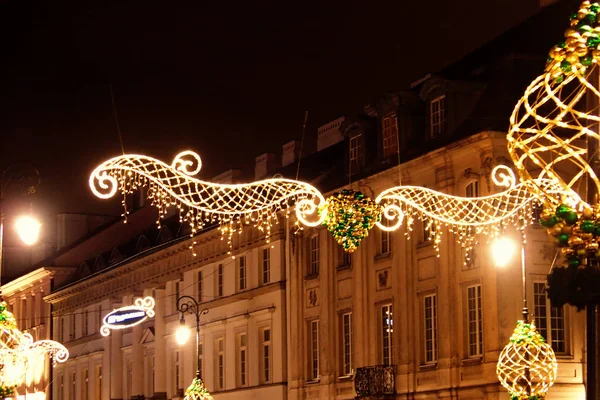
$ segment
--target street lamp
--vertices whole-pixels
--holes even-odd
[[[5,195],[12,183],[18,183],[21,187],[26,189],[27,194],[31,194],[35,193],[35,188],[40,182],[40,175],[37,169],[33,165],[26,163],[13,163],[1,171],[0,180],[0,289],[1,287],[3,246],[4,222],[3,205]],[[30,215],[18,217],[15,223],[15,228],[19,237],[25,244],[30,246],[36,243],[39,237],[41,225],[34,217]],[[0,290],[0,298],[1,296],[1,289]]]
[[[190,334],[189,330],[185,325],[185,314],[188,313],[196,316],[196,339],[197,361],[197,366],[196,377],[186,391],[185,396],[185,400],[212,400],[212,397],[202,382],[200,371],[201,363],[200,354],[200,316],[208,313],[208,309],[201,309],[198,301],[190,296],[182,296],[177,299],[177,306],[178,310],[181,314],[180,321],[180,325],[176,333],[176,340],[180,346],[185,344],[189,338]]]
[[[509,342],[500,353],[497,365],[496,372],[501,384],[508,390],[512,398],[520,400],[535,398],[544,398],[546,393],[553,384],[556,377],[558,367],[553,349],[537,331],[534,321],[529,319],[526,294],[526,265],[525,254],[526,236],[523,228],[521,247],[521,269],[523,304],[522,320],[518,322]],[[496,257],[496,266],[507,265],[516,246],[507,238],[500,238],[493,244],[493,252]]]

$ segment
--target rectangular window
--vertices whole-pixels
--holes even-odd
[[[102,321],[103,317],[102,310],[102,305],[98,305],[97,310],[97,325],[96,330],[99,331],[103,323]]]
[[[465,196],[469,198],[479,197],[479,183],[478,181],[474,181],[470,183],[465,187]]]
[[[352,342],[352,313],[344,313],[342,316],[342,354],[343,358],[342,363],[342,372],[344,376],[352,375],[353,371],[353,365]]]
[[[309,276],[317,276],[319,273],[319,261],[320,255],[319,250],[320,252],[319,245],[319,234],[310,237],[310,259]]]
[[[264,248],[262,251],[262,284],[266,284],[270,282],[270,248]]]
[[[89,313],[87,309],[86,309],[83,314],[82,319],[83,317],[83,336],[87,336],[89,334],[88,329],[89,331]]]
[[[339,245],[338,248],[338,268],[349,267],[351,266],[352,259],[351,257],[351,253],[350,253],[343,248],[343,246]]]
[[[383,255],[391,253],[391,233],[392,232],[383,230],[379,229],[380,235],[380,247],[379,249],[380,251],[379,255]],[[390,220],[384,217],[383,216],[381,223],[385,226],[390,226]]]
[[[311,381],[315,381],[320,379],[319,366],[319,320],[314,320],[309,323],[310,335],[310,373],[309,377]]]
[[[349,175],[355,174],[359,171],[360,167],[361,151],[361,147],[362,135],[360,134],[351,137],[349,143],[349,154],[350,168]]]
[[[437,362],[437,316],[436,295],[432,294],[424,297],[424,311],[425,349],[425,363],[433,363]]]
[[[382,354],[382,361],[383,365],[392,365],[393,361],[393,309],[392,304],[386,304],[381,307],[381,326],[382,340],[381,344]]]
[[[72,339],[76,339],[76,314],[72,314],[70,318],[71,325],[70,330],[70,338]]]
[[[265,328],[262,332],[262,379],[262,383],[267,383],[271,381],[271,333],[270,328]]]
[[[218,390],[224,390],[224,341],[222,337],[217,340],[217,366],[216,370],[217,374],[217,378],[216,381]]]
[[[388,117],[384,117],[382,121],[383,150],[384,157],[389,157],[397,154],[398,150],[398,130],[397,117],[395,115]]]
[[[423,240],[424,242],[428,242],[434,240],[436,229],[436,227],[434,221],[435,220],[425,217],[422,218],[423,234]]]
[[[482,304],[481,285],[475,285],[467,288],[467,300],[468,332],[468,353],[470,357],[478,357],[483,355],[483,337]]]
[[[86,367],[82,372],[82,376],[81,395],[81,399],[84,400],[88,400],[89,386],[89,377],[88,370]]]
[[[24,297],[22,300],[21,298],[20,317],[21,321],[20,322],[21,330],[26,330],[28,327],[28,320],[27,315],[28,317],[27,306],[27,301]]]
[[[76,399],[76,373],[75,371],[71,371],[71,375],[70,398],[72,400]]]
[[[197,297],[199,302],[202,302],[203,294],[203,273],[202,271],[198,271],[197,276]]]
[[[247,386],[247,337],[246,333],[241,333],[238,338],[238,386]]]
[[[64,318],[66,317],[58,317],[58,341],[60,342],[64,342]]]
[[[445,94],[434,99],[430,103],[430,128],[431,138],[436,137],[444,133],[446,120],[445,101]]]
[[[94,400],[102,400],[102,366],[98,365],[95,369],[95,381]]]
[[[180,352],[176,351],[174,355],[175,359],[174,378],[174,384],[175,392],[177,392],[182,388],[180,383],[181,379],[181,371]]]
[[[239,270],[238,274],[239,280],[239,290],[245,290],[246,288],[247,281],[246,280],[246,257],[242,255],[239,259],[238,266]]]
[[[223,296],[223,265],[221,264],[219,264],[217,274],[217,296],[219,297]]]
[[[180,290],[181,286],[180,285],[180,281],[176,281],[175,283],[174,281],[173,292],[174,290],[173,303],[173,311],[174,313],[177,312],[177,302],[180,297]]]
[[[538,331],[552,347],[555,353],[560,354],[567,354],[565,331],[565,318],[564,307],[552,307],[546,295],[546,284],[543,282],[534,282],[534,314],[536,318],[536,324]]]

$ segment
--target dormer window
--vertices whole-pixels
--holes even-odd
[[[350,137],[349,146],[350,175],[358,172],[360,167],[361,154],[362,150],[362,134],[358,134]]]
[[[436,137],[444,133],[446,120],[445,99],[446,99],[445,95],[440,95],[442,96],[437,97],[430,101],[430,134],[432,138]]]
[[[383,150],[383,154],[385,158],[395,155],[398,151],[398,127],[396,114],[388,117],[384,117],[382,121]]]

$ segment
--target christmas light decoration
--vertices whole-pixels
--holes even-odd
[[[186,151],[177,155],[171,165],[150,157],[132,154],[115,157],[101,164],[92,172],[89,181],[92,192],[100,198],[110,198],[119,191],[125,196],[145,187],[151,204],[159,208],[159,222],[166,215],[169,207],[176,207],[179,211],[181,222],[186,221],[191,226],[192,236],[207,224],[218,223],[231,249],[233,233],[240,233],[244,226],[249,225],[256,227],[265,233],[268,241],[271,227],[278,223],[277,212],[296,206],[296,217],[306,226],[317,226],[323,222],[324,216],[317,218],[317,208],[325,205],[325,199],[317,189],[307,183],[286,179],[268,179],[245,184],[216,184],[193,178],[201,169],[201,158],[193,151]]]
[[[101,336],[109,336],[112,329],[125,329],[142,323],[148,319],[154,317],[155,313],[154,309],[155,305],[155,299],[147,295],[147,297],[134,299],[134,305],[119,308],[107,314],[103,319],[103,324],[100,329]]]
[[[529,323],[519,320],[509,342],[500,353],[497,365],[496,372],[501,384],[509,391],[512,400],[540,400],[545,398],[547,392],[554,382],[556,378],[558,365],[555,354],[551,347],[538,332],[533,322]]]
[[[47,354],[52,360],[54,365],[65,362],[69,356],[68,350],[60,343],[50,340],[44,340],[34,341],[31,335],[18,330],[15,318],[8,310],[5,302],[0,302],[0,391],[4,390],[9,391],[23,381],[25,373],[29,365],[34,365],[42,361]]]
[[[184,400],[213,400],[213,398],[208,391],[204,385],[203,381],[199,378],[195,377],[191,385],[186,389],[185,396]]]
[[[351,253],[355,251],[362,239],[368,236],[369,231],[381,218],[381,206],[360,192],[356,192],[351,190],[343,190],[339,193],[336,193],[327,199],[326,207],[320,212],[326,215],[324,224],[336,240],[347,252]]]

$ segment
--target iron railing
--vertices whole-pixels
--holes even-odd
[[[377,365],[376,366],[372,366],[357,368],[355,375],[354,381],[357,398],[374,397],[383,397],[388,395],[395,396],[395,385],[396,365]]]

